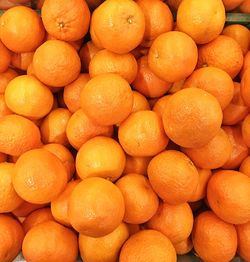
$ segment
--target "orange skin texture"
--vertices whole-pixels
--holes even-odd
[[[175,244],[174,245],[175,250],[177,255],[184,255],[189,253],[193,248],[193,243],[190,237],[186,239],[179,243]]]
[[[34,204],[24,201],[19,207],[12,212],[16,217],[26,217],[32,212],[38,209],[42,208],[46,206],[45,204]]]
[[[228,126],[224,126],[223,129],[227,134],[232,145],[233,150],[232,151],[231,155],[227,161],[223,166],[222,168],[225,169],[234,169],[238,168],[244,159],[248,156],[249,150],[245,142],[242,137],[241,130],[239,126],[231,126],[233,127]]]
[[[133,91],[133,105],[131,113],[132,113],[145,110],[150,110],[150,106],[148,101],[145,96],[144,96],[140,93],[136,91]]]
[[[193,225],[193,216],[192,211],[190,207],[187,203],[176,205],[170,205],[166,203],[161,203],[156,213],[147,223],[147,227],[158,231],[162,233],[169,238],[169,239],[174,245],[179,243],[183,241],[188,238],[192,231]]]
[[[175,249],[170,241],[166,236],[159,232],[154,230],[142,230],[137,233],[133,235],[126,241],[121,250],[119,261],[122,262],[131,262],[135,261],[139,262],[148,261],[156,262],[160,261],[165,262],[176,262],[177,260]]]
[[[230,103],[223,111],[223,124],[226,125],[233,125],[237,124],[243,120],[247,115],[249,111],[249,109],[245,104],[242,98],[241,91],[241,87],[240,83],[234,82],[234,94],[233,98]]]
[[[241,79],[243,75],[245,70],[249,67],[250,67],[250,51],[249,51],[245,54],[244,59],[244,60],[242,68],[240,74]]]
[[[230,76],[224,71],[218,68],[212,67],[206,67],[195,70],[190,77],[186,79],[184,83],[183,88],[191,87],[195,87],[200,88],[215,96],[220,104],[222,109],[222,110],[226,108],[228,106],[232,99],[234,94],[234,85],[232,80]]]
[[[38,48],[35,52],[32,63],[34,68],[35,74],[40,81],[49,86],[54,87],[61,87],[69,84],[77,78],[80,72],[81,62],[80,64],[80,59],[75,49],[69,44],[65,42],[58,40],[48,40]]]
[[[2,94],[0,94],[0,118],[1,118],[7,115],[10,115],[12,112],[7,106],[4,95]]]
[[[84,0],[75,0],[71,1],[63,0],[46,0],[42,7],[41,14],[44,26],[47,32],[56,38],[60,40],[67,41],[75,41],[80,39],[84,37],[88,31],[90,20],[90,12],[88,6]]]
[[[170,95],[165,95],[167,96],[162,96],[162,97],[158,99],[154,105],[152,110],[155,112],[162,118],[165,108],[166,107],[170,97]]]
[[[153,158],[150,162],[148,168],[148,174],[149,180],[154,190],[162,200],[164,200],[166,203],[175,205],[184,203],[190,200],[198,185],[199,181],[199,175],[196,168],[190,159],[184,154],[178,151],[172,150],[168,150],[164,151]],[[176,168],[176,163],[178,163],[178,168]]]
[[[113,127],[111,126],[105,126],[99,125],[92,121],[85,113],[82,109],[79,109],[72,115],[68,122],[66,130],[67,137],[69,141],[69,142],[75,149],[79,150],[82,145],[90,139],[96,136],[100,135],[104,136],[111,137],[113,133]]]
[[[209,141],[206,145],[200,148],[183,148],[182,150],[194,163],[197,167],[205,169],[216,169],[222,167],[228,160],[231,156],[233,148],[233,147],[226,132],[222,129],[219,130],[219,131],[213,139]]]
[[[146,176],[147,174],[147,168],[149,163],[152,158],[150,157],[133,157],[128,155],[126,156],[126,160],[125,167],[123,173],[125,174],[134,173],[144,175]]]
[[[9,262],[13,261],[21,250],[23,238],[24,238],[24,233],[21,224],[15,219],[12,216],[4,214],[0,214],[0,233],[1,239],[0,244],[1,242],[0,249],[0,260],[4,262]]]
[[[143,12],[139,6],[134,1],[128,0],[117,1],[115,0],[109,0],[104,2],[97,8],[95,10],[92,15],[90,28],[90,32],[92,40],[96,46],[102,46],[105,48],[118,54],[123,54],[127,53],[131,51],[135,48],[141,43],[144,36],[145,28],[145,18]],[[122,36],[126,35],[126,39]]]
[[[247,146],[250,147],[250,115],[247,115],[245,119],[243,120],[241,128],[242,133],[242,137]]]
[[[249,156],[245,158],[242,162],[239,169],[240,172],[250,177],[250,156]]]
[[[248,222],[248,223],[240,225],[237,225],[236,227],[238,239],[238,252],[239,254],[244,260],[249,261],[250,259],[250,254],[249,250],[250,244],[250,222]]]
[[[152,97],[150,98],[159,97],[163,95],[168,91],[171,86],[171,84],[170,83],[165,81],[160,78],[155,74],[153,72],[149,67],[148,62],[148,56],[142,56],[138,61],[138,71],[135,79],[132,85],[135,89],[136,90],[147,97]]]
[[[120,189],[123,195],[125,203],[125,213],[123,221],[127,223],[136,224],[141,224],[147,222],[156,212],[158,208],[159,202],[158,197],[152,188],[148,180],[145,176],[133,173],[126,175],[122,177],[116,182],[116,186]]]
[[[16,68],[25,71],[27,71],[29,65],[32,63],[34,52],[29,52],[25,53],[13,53],[11,59],[11,64]]]
[[[159,153],[165,149],[167,145],[169,140],[164,131],[162,123],[160,118],[155,112],[148,110],[139,111],[130,115],[124,122],[122,122],[118,130],[119,141],[121,145],[126,153],[132,156],[139,156],[144,157],[153,156]]]
[[[14,70],[9,68],[8,70],[3,73],[0,73],[0,94],[4,94],[6,88],[9,82],[13,79],[19,75]]]
[[[244,13],[248,13],[249,15],[250,11],[250,1],[248,0],[244,0],[240,6],[239,8],[240,12]]]
[[[185,78],[189,76],[194,70],[197,63],[198,56],[198,52],[197,47],[194,41],[189,36],[184,33],[175,31],[173,31],[162,34],[156,38],[151,47],[149,51],[148,57],[148,61],[149,67],[157,76],[164,80],[168,82],[176,82]]]
[[[191,148],[198,148],[207,144],[218,132],[221,126],[222,120],[222,111],[219,103],[216,98],[204,90],[197,88],[185,88],[172,95],[168,102],[163,114],[163,124],[166,133],[171,140],[182,147]]]
[[[197,67],[200,68],[206,66],[210,66],[217,67],[225,71],[234,79],[240,71],[242,67],[243,63],[243,54],[240,46],[233,38],[223,35],[221,35],[209,43],[204,45],[200,46],[199,51],[199,55]],[[231,50],[229,53],[224,50]]]
[[[21,116],[12,114],[1,118],[0,121],[0,152],[10,155],[14,156],[18,156],[31,149],[36,148],[40,145],[41,141],[40,140],[40,132],[36,125],[31,121]]]
[[[179,6],[177,13],[177,26],[179,30],[187,34],[192,37],[197,44],[205,44],[213,40],[218,36],[219,36],[223,29],[226,20],[225,11],[222,1],[218,0],[212,0],[208,2],[204,2],[202,3],[198,0],[183,0]]]
[[[1,40],[7,48],[14,52],[18,53],[27,52],[31,52],[35,50],[39,46],[42,44],[45,35],[45,31],[41,19],[35,11],[30,8],[23,6],[18,6],[10,9],[4,13],[1,17],[0,31],[0,36]]]
[[[223,3],[225,7],[226,11],[230,11],[241,5],[244,1],[245,0],[223,0]]]
[[[68,262],[77,260],[78,247],[77,242],[77,238],[76,234],[72,230],[61,225],[53,221],[47,221],[36,226],[29,230],[24,239],[22,247],[23,255],[26,261],[39,261],[44,262],[49,260],[52,261],[63,261]]]
[[[250,221],[250,198],[248,197],[250,192],[250,178],[242,173],[237,171],[229,170],[224,170],[216,172],[209,181],[207,189],[207,197],[209,205],[216,215],[225,221],[229,223],[236,224],[242,224],[246,223]],[[230,194],[227,193],[230,192]]]
[[[11,60],[11,55],[12,55],[11,53],[1,41],[0,42],[0,54],[1,58],[0,65],[0,73],[1,73],[5,72],[8,68],[10,64]]]
[[[192,237],[193,242],[195,251],[203,261],[209,261],[214,262],[219,261],[224,262],[231,261],[236,254],[237,244],[237,235],[236,231],[235,226],[225,222],[217,217],[212,211],[207,211],[198,215],[195,220],[193,232]]]
[[[243,74],[241,81],[241,95],[243,99],[243,100],[247,106],[250,106],[250,91],[249,93],[250,85],[250,67],[246,69]]]

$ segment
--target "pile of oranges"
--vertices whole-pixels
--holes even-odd
[[[74,262],[79,254],[85,262],[175,262],[178,255],[188,254],[191,250],[205,262],[229,262],[238,254],[246,261],[250,260],[250,30],[241,24],[225,25],[227,11],[250,12],[250,0],[136,0],[50,0],[38,1],[37,8],[41,8],[41,15],[32,9],[27,1],[10,0],[0,4],[6,10],[0,18],[0,262],[11,262],[21,251],[27,262]],[[176,23],[172,16],[176,11]]]

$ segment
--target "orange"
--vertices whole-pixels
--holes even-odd
[[[242,131],[242,137],[247,146],[250,147],[250,115],[248,114],[245,118],[243,122],[242,123],[241,129]]]
[[[169,100],[170,96],[171,95],[165,95],[167,96],[162,96],[162,97],[158,99],[154,105],[152,110],[157,113],[160,117],[161,119],[163,115],[163,114]]]
[[[209,205],[216,215],[225,221],[229,223],[236,224],[241,224],[246,223],[250,221],[250,200],[249,196],[250,192],[250,178],[242,173],[237,171],[229,170],[217,171],[219,172],[214,173],[208,183],[207,192],[207,197]],[[230,194],[227,193],[230,192]]]
[[[137,74],[137,62],[135,58],[131,53],[121,54],[117,54],[105,49],[102,50],[98,51],[91,60],[89,64],[89,73],[91,78],[92,78],[101,74],[110,73],[114,73],[118,74],[125,79],[128,83],[132,83],[134,81]]]
[[[234,169],[238,168],[244,159],[248,156],[249,150],[245,142],[242,137],[241,130],[242,129],[238,126],[224,126],[223,129],[227,134],[232,145],[232,151],[230,156],[226,163],[224,164],[222,168],[225,169]]]
[[[221,0],[217,0],[203,1],[202,3],[198,0],[183,0],[180,4],[177,13],[177,24],[178,30],[183,32],[187,34],[192,37],[194,41],[198,44],[204,44],[209,42],[213,40],[218,36],[219,36],[223,29],[225,22],[226,18],[225,13],[225,9]]]
[[[18,196],[13,187],[12,182],[12,178],[14,174],[14,164],[4,162],[6,163],[0,163],[0,174],[1,172],[0,179],[0,193],[1,191],[0,198],[0,212],[3,213],[10,212],[14,210],[19,206],[22,204],[23,200]]]
[[[250,254],[249,250],[250,244],[250,222],[248,222],[248,223],[240,225],[237,225],[236,227],[238,239],[238,252],[239,254],[244,260],[249,261],[250,259]]]
[[[129,0],[107,0],[102,3],[92,14],[91,24],[90,28],[90,32],[93,43],[97,46],[102,46],[107,49],[115,53],[119,54],[123,54],[127,53],[131,51],[135,48],[142,42],[145,30],[145,20],[143,12],[136,2]]]
[[[193,248],[193,244],[191,238],[188,238],[183,241],[176,244],[174,244],[174,248],[175,248],[177,254],[180,255],[188,254]]]
[[[24,233],[21,224],[15,219],[11,216],[3,214],[0,214],[0,261],[5,262],[9,262],[13,261],[21,250],[23,238],[24,238]]]
[[[31,119],[38,119],[42,118],[48,114],[52,108],[54,99],[52,93],[48,87],[43,84],[33,76],[23,75],[24,76],[19,76],[14,79],[10,81],[5,91],[5,98],[7,106],[15,113]]]
[[[70,181],[67,185],[65,189],[56,199],[51,202],[51,211],[55,220],[62,224],[67,226],[71,226],[68,215],[68,211],[69,201],[71,194],[75,188],[80,182],[80,180],[73,180],[75,181]]]
[[[195,220],[192,236],[195,251],[202,260],[205,261],[218,262],[216,261],[225,262],[231,261],[234,257],[236,253],[237,245],[237,234],[234,225],[229,224],[218,218],[214,213],[210,211],[206,211],[198,215]]]
[[[250,33],[248,28],[242,25],[238,24],[233,24],[235,25],[230,25],[224,28],[222,34],[230,37],[236,40],[241,47],[242,51],[244,55],[248,52],[250,45]]]
[[[187,34],[180,32],[172,31],[162,34],[155,39],[149,51],[148,57],[148,61],[149,67],[157,76],[164,80],[168,82],[176,82],[185,78],[189,76],[194,70],[197,63],[198,55],[197,47],[194,41]]]
[[[204,146],[199,148],[183,148],[183,152],[192,160],[197,167],[205,169],[216,169],[221,167],[227,162],[231,155],[233,150],[233,147],[229,138],[226,132],[222,129],[219,130],[219,131],[213,139],[208,142],[209,143]]]
[[[249,66],[250,68],[250,51],[249,51],[245,54],[244,59],[244,60],[242,68],[240,74],[241,79],[242,77],[244,72]]]
[[[199,181],[199,175],[196,168],[190,159],[184,154],[178,151],[172,150],[168,150],[159,154],[152,159],[149,164],[148,169],[148,174],[149,180],[154,190],[163,201],[169,204],[175,205],[184,203],[190,200],[194,193],[198,185]]]
[[[125,166],[126,159],[125,154],[120,144],[113,139],[108,137],[102,136],[98,136],[89,140],[82,145],[77,154],[76,159],[76,166],[77,174],[83,179],[90,177],[100,177],[105,178],[111,181],[115,181],[121,176]]]
[[[71,152],[64,146],[60,144],[52,143],[45,145],[42,147],[50,152],[60,159],[66,170],[67,171],[68,181],[73,177],[75,170],[75,163],[74,158]]]
[[[81,257],[83,261],[106,262],[114,262],[118,261],[119,253],[121,248],[124,243],[129,237],[129,231],[128,227],[125,223],[121,223],[114,231],[107,235],[102,237],[96,238],[91,237],[81,234],[80,233],[79,240],[79,246]]]
[[[65,42],[58,40],[49,40],[40,46],[35,52],[32,63],[34,68],[35,74],[40,81],[49,86],[55,87],[59,87],[67,85],[74,81],[79,75],[81,66],[80,59],[75,49],[69,44]]]
[[[67,173],[65,168],[59,159],[55,155],[44,149],[35,149],[27,152],[21,155],[18,159],[15,165],[13,177],[12,181],[14,188],[18,194],[20,196],[25,200],[32,203],[37,204],[42,204],[47,203],[55,199],[64,189],[66,185],[67,181]]]
[[[5,98],[3,94],[0,94],[0,118],[1,118],[7,115],[10,115],[12,112],[7,106]]]
[[[37,210],[36,210],[29,214],[25,219],[22,224],[23,228],[25,234],[32,228],[42,223],[49,221],[54,221],[54,219],[52,215],[51,210],[50,208],[42,208]]]
[[[216,98],[204,90],[197,88],[187,88],[179,91],[171,96],[163,113],[163,123],[165,131],[169,138],[175,143],[183,147],[192,148],[198,148],[204,146],[213,138],[214,138],[219,131],[222,121],[222,111],[219,103]]]
[[[111,182],[105,179],[97,177],[93,177],[91,178],[87,178],[85,179],[77,185],[70,196],[68,213],[71,224],[75,230],[82,234],[92,237],[101,237],[106,235],[110,233],[114,230],[119,226],[123,219],[125,210],[124,201],[122,194],[118,188]]]
[[[120,190],[124,198],[125,204],[125,213],[123,221],[127,223],[136,224],[141,224],[146,222],[156,213],[159,203],[158,197],[152,188],[148,180],[145,176],[133,173],[125,175],[116,182],[116,185]]]
[[[173,16],[169,8],[165,3],[160,0],[138,0],[137,3],[141,8],[144,14],[146,23],[145,29],[144,40],[145,43],[149,42],[153,40],[161,34],[172,30],[173,28]]]
[[[41,9],[45,1],[46,0],[38,0],[37,3],[36,7],[38,8],[36,9]]]
[[[169,91],[169,94],[173,94],[181,90],[182,88],[183,90],[183,84],[184,86],[185,79],[178,81],[173,83]]]
[[[176,244],[181,242],[188,238],[192,231],[193,225],[193,216],[192,211],[190,207],[187,203],[176,205],[170,205],[166,203],[161,203],[155,215],[149,220],[147,224],[148,228],[156,230],[166,235],[173,244]]]
[[[58,143],[67,146],[69,142],[68,141],[66,134],[66,130],[67,124],[71,116],[71,115],[70,111],[64,108],[59,108],[52,110],[44,119],[40,128],[43,143],[47,144],[48,143]]]
[[[240,122],[245,118],[249,111],[248,107],[245,104],[242,98],[241,91],[240,92],[241,87],[240,83],[234,82],[234,94],[233,98],[230,103],[223,111],[223,124],[226,125],[234,125]]]
[[[242,162],[240,166],[239,171],[246,175],[250,177],[250,156],[249,156],[245,158]]]
[[[80,74],[77,79],[68,85],[65,86],[63,93],[63,98],[66,105],[70,112],[74,113],[75,112],[79,109],[80,109],[80,95],[81,91],[90,79],[90,78],[89,74]]]
[[[183,88],[192,87],[196,87],[204,90],[216,97],[221,106],[222,110],[226,108],[230,103],[233,97],[234,93],[234,85],[232,80],[230,76],[224,71],[218,68],[212,67],[206,67],[195,70],[190,77],[185,80]]]
[[[171,85],[170,83],[165,81],[161,79],[157,76],[153,72],[149,67],[148,62],[148,56],[142,56],[138,61],[138,72],[136,77],[132,85],[136,90],[145,96],[154,98],[155,97],[159,97],[165,94],[169,89]]]
[[[105,126],[99,125],[94,122],[86,115],[82,109],[79,109],[71,116],[68,122],[66,130],[67,137],[69,141],[69,142],[74,148],[78,150],[82,145],[90,139],[96,136],[100,135],[104,136],[111,137],[113,133],[113,127],[111,126]]]
[[[249,14],[250,12],[250,1],[248,0],[244,0],[240,6],[239,8],[240,12],[247,13]]]
[[[134,262],[132,261],[141,262],[149,261],[154,262],[176,262],[177,260],[175,249],[170,241],[166,236],[159,232],[154,230],[143,230],[133,235],[126,241],[121,250],[119,261],[122,262]]]
[[[133,105],[133,94],[128,82],[117,74],[111,73],[106,73],[97,76],[91,79],[85,86],[81,92],[81,106],[84,111],[88,117],[98,124],[107,126],[119,123],[128,117],[131,112]]]
[[[132,156],[137,156],[144,157],[153,156],[157,154],[165,149],[168,143],[168,137],[165,135],[162,123],[160,118],[155,112],[148,110],[144,110],[131,114],[125,121],[121,123],[118,132],[119,141],[126,153]]]
[[[31,63],[32,63],[34,52],[28,52],[26,53],[13,53],[11,58],[11,62],[12,66],[13,66],[18,69],[25,71],[27,71],[28,68]]]
[[[32,212],[38,209],[42,208],[46,206],[45,204],[34,204],[24,201],[23,201],[21,205],[16,209],[12,212],[16,217],[26,217]]]
[[[241,5],[244,1],[245,0],[223,0],[223,3],[225,7],[226,11],[230,11]]]
[[[241,83],[241,95],[245,104],[248,106],[250,106],[250,96],[249,92],[250,80],[250,67],[248,68],[244,71],[244,72],[242,76]]]
[[[217,67],[225,71],[234,79],[240,71],[243,64],[243,54],[240,45],[233,38],[223,35],[221,35],[212,41],[206,44],[199,47],[199,52],[198,65],[197,63],[198,68],[203,67],[210,66]],[[231,52],[227,52],[228,49]]]
[[[12,51],[18,53],[27,52],[31,52],[35,50],[39,46],[42,44],[45,34],[45,32],[42,21],[38,14],[30,8],[23,6],[17,6],[8,10],[1,16],[0,31],[0,36],[1,40],[6,47]]]
[[[3,153],[0,153],[0,163],[5,162],[6,162],[7,158],[7,155]]]
[[[87,72],[89,72],[89,64],[92,59],[96,53],[101,49],[99,48],[94,45],[93,40],[92,42],[91,40],[84,44],[80,50],[79,54],[81,61],[82,67],[82,71],[86,73]]]
[[[124,174],[135,173],[147,176],[147,168],[149,163],[151,159],[151,157],[134,157],[127,155],[126,157],[126,161],[124,170],[123,172]]]
[[[23,255],[25,260],[30,261],[66,261],[76,261],[77,257],[78,250],[77,241],[77,237],[75,233],[71,230],[53,221],[48,221],[38,225],[34,227],[28,231],[25,237],[22,245],[22,249]]]
[[[18,156],[27,151],[34,148],[38,147],[40,144],[40,133],[38,127],[31,121],[21,116],[12,114],[2,117],[0,120],[0,152],[3,153],[14,156]]]
[[[149,103],[145,97],[140,93],[136,91],[133,91],[133,105],[131,113],[132,113],[144,110],[150,110],[150,106]]]
[[[199,180],[198,185],[192,196],[189,200],[189,202],[193,202],[192,203],[200,200],[204,198],[205,198],[206,194],[207,184],[209,180],[212,175],[212,174],[211,170],[207,169],[201,169],[197,168],[197,169],[199,176]]]
[[[0,42],[0,53],[1,57],[0,68],[0,73],[1,73],[5,72],[8,68],[10,64],[11,60],[11,55],[12,55],[11,53],[1,41]]]
[[[7,86],[9,82],[13,79],[18,76],[17,72],[12,69],[9,68],[8,70],[3,73],[0,73],[0,94],[3,94],[4,93]]]

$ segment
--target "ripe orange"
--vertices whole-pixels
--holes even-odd
[[[238,24],[233,24],[235,25],[230,25],[224,28],[222,34],[230,37],[236,40],[241,47],[242,51],[245,56],[248,51],[250,46],[250,33],[248,28],[242,25]]]
[[[143,262],[147,261],[156,262],[162,261],[163,262],[176,262],[177,260],[175,249],[170,241],[166,236],[159,232],[154,230],[143,230],[133,235],[126,241],[121,250],[119,261],[122,262],[132,262],[134,261],[139,262]]]
[[[81,93],[81,106],[87,116],[95,122],[100,125],[111,125],[119,123],[128,117],[131,112],[133,105],[133,94],[131,89],[127,81],[117,74],[111,73],[106,73],[97,76],[93,78],[86,84]]]
[[[45,34],[45,32],[42,21],[38,14],[30,8],[23,6],[17,6],[8,10],[1,16],[0,31],[0,36],[1,40],[6,47],[12,51],[18,53],[27,52],[31,52],[35,50],[38,46],[42,44]]]
[[[194,88],[186,88],[172,95],[168,101],[163,114],[163,124],[166,133],[171,140],[182,147],[193,148],[198,148],[207,144],[211,139],[215,137],[219,130],[222,122],[222,113],[220,105],[215,97],[202,89]]]
[[[162,123],[160,118],[155,112],[148,110],[142,110],[144,111],[139,111],[130,115],[125,121],[121,123],[118,132],[119,141],[126,153],[132,156],[141,156],[139,157],[153,156],[159,153],[165,149],[168,143],[168,137],[165,135]]]
[[[250,259],[250,254],[249,250],[250,244],[250,222],[248,222],[248,223],[240,225],[237,225],[236,227],[238,239],[238,252],[239,254],[244,260],[249,261]]]
[[[243,122],[242,123],[241,129],[242,133],[242,137],[247,146],[250,147],[250,115],[248,114],[245,118]]]
[[[183,32],[187,34],[192,37],[197,44],[204,44],[209,42],[213,40],[218,36],[219,36],[223,29],[225,22],[226,18],[225,13],[225,9],[221,0],[217,0],[203,1],[202,3],[198,0],[183,0],[180,4],[177,13],[177,24],[178,30]]]
[[[225,7],[226,11],[231,11],[241,5],[244,0],[223,0],[223,3]]]
[[[6,48],[4,44],[0,41],[0,53],[1,57],[0,66],[0,73],[1,73],[5,72],[8,68],[10,64],[11,60],[11,55],[12,55],[10,51]]]
[[[149,164],[148,169],[148,174],[149,180],[154,190],[166,203],[174,205],[184,203],[190,200],[196,189],[198,185],[199,181],[199,175],[196,168],[190,159],[184,154],[178,151],[172,150],[168,150],[159,154],[152,159]]]
[[[16,209],[12,212],[16,217],[26,217],[32,212],[38,209],[42,208],[46,206],[45,204],[34,204],[24,201],[23,201],[21,205]]]
[[[133,105],[131,113],[133,113],[144,110],[150,110],[150,106],[149,103],[145,97],[140,93],[136,91],[132,91],[133,93]]]
[[[3,94],[4,93],[7,86],[9,82],[13,79],[18,76],[17,72],[12,69],[8,68],[10,69],[6,69],[8,70],[2,73],[0,73],[0,94]]]
[[[122,194],[118,188],[111,182],[102,178],[97,177],[87,178],[85,179],[77,185],[70,196],[68,214],[72,227],[82,234],[92,237],[101,237],[106,235],[110,233],[114,230],[119,226],[123,219],[125,210],[124,201]]]
[[[122,0],[118,1],[114,0],[107,0],[102,3],[98,8],[96,8],[92,15],[90,31],[91,36],[92,40],[96,46],[102,46],[107,49],[115,53],[122,54],[128,53],[138,46],[141,42],[143,38],[145,30],[145,20],[144,15],[141,9],[137,4],[137,3],[131,0]]]
[[[224,71],[218,68],[212,67],[206,67],[195,70],[190,77],[185,80],[183,88],[192,87],[196,87],[204,90],[216,97],[221,106],[222,110],[226,108],[228,106],[232,99],[234,94],[234,85],[232,80],[230,76]]]
[[[248,0],[244,0],[240,6],[239,7],[240,12],[244,13],[248,13],[249,15],[250,11],[250,1]]]
[[[176,205],[170,205],[166,203],[161,203],[155,215],[148,221],[147,226],[148,228],[156,230],[162,233],[169,238],[169,239],[174,245],[181,242],[188,238],[192,231],[193,225],[193,216],[192,211],[190,207],[187,203]]]
[[[220,219],[211,211],[207,211],[198,215],[195,220],[192,236],[195,251],[198,255],[203,261],[209,261],[214,262],[218,261],[223,262],[231,261],[234,257],[236,253],[237,245],[237,234],[234,225],[227,223]]]
[[[146,176],[147,174],[147,168],[149,163],[151,159],[151,157],[133,157],[128,155],[126,156],[126,160],[125,167],[123,173],[125,174],[134,173],[144,175]]]
[[[169,94],[173,94],[181,90],[182,88],[183,90],[183,86],[186,79],[184,79],[173,83],[170,89],[169,90]]]
[[[124,176],[117,181],[116,185],[120,190],[124,198],[125,206],[125,213],[123,221],[127,223],[136,224],[141,224],[147,222],[156,212],[158,208],[159,202],[158,197],[152,188],[148,180],[145,176],[133,173],[131,173]]]
[[[241,83],[241,95],[245,104],[248,106],[250,106],[250,96],[249,92],[250,80],[250,67],[248,68],[244,71],[244,72],[242,76]]]
[[[240,166],[239,171],[246,175],[250,177],[250,156],[249,156],[245,158],[242,162]]]
[[[177,254],[180,255],[188,254],[193,248],[193,244],[191,239],[190,237],[188,238],[183,241],[176,244],[174,244],[174,248],[175,248]]]
[[[149,51],[148,57],[148,61],[149,67],[157,76],[164,80],[172,83],[183,79],[189,76],[194,70],[197,63],[198,55],[197,47],[194,41],[189,36],[184,33],[175,31],[173,31],[162,34],[155,39]]]
[[[89,64],[89,73],[91,78],[92,78],[101,74],[108,73],[116,73],[123,77],[127,82],[131,83],[134,81],[137,74],[137,63],[135,58],[131,53],[121,54],[117,54],[105,49],[98,51],[91,60]]]
[[[31,63],[32,63],[34,52],[27,52],[25,53],[13,53],[11,57],[11,65],[18,69],[25,71],[27,71],[28,68]]]
[[[30,261],[45,261],[49,259],[51,261],[76,261],[77,257],[78,250],[77,243],[77,236],[72,230],[65,227],[53,221],[47,221],[36,226],[29,230],[26,235],[23,242],[22,247],[23,255],[25,260]]]
[[[132,85],[136,90],[147,97],[159,97],[165,94],[169,89],[171,85],[170,83],[163,80],[154,74],[152,70],[149,68],[148,61],[148,56],[142,56],[138,61],[138,72],[136,77]]]
[[[1,118],[7,115],[10,115],[12,112],[7,106],[4,95],[2,94],[0,94],[0,118]]]
[[[50,208],[41,208],[39,209],[34,211],[27,216],[24,220],[22,224],[23,228],[25,234],[32,228],[42,223],[49,221],[54,221],[54,219]]]
[[[96,238],[91,237],[81,234],[80,233],[79,240],[79,246],[81,257],[83,261],[108,262],[118,261],[119,253],[121,248],[124,243],[129,237],[129,228],[125,223],[121,223],[114,231],[107,235],[102,237]]]
[[[35,52],[32,63],[34,68],[35,74],[40,81],[49,86],[54,87],[61,87],[69,84],[75,80],[79,76],[81,66],[80,59],[75,49],[69,44],[65,42],[58,40],[49,40],[40,46]]]
[[[71,114],[69,110],[63,108],[59,108],[52,110],[44,119],[40,128],[43,143],[47,144],[48,143],[58,143],[67,146],[69,143],[66,134],[66,130],[67,124],[71,116]]]
[[[243,64],[243,54],[240,46],[233,38],[223,35],[221,35],[212,41],[204,45],[200,46],[199,51],[198,68],[202,67],[209,66],[217,67],[225,71],[234,79],[240,71]],[[225,50],[230,50],[230,53],[229,53]]]
[[[74,113],[75,112],[81,107],[80,102],[80,95],[81,91],[85,86],[90,79],[90,78],[89,74],[80,74],[77,79],[68,85],[65,86],[63,93],[63,98],[66,105],[70,112]]]
[[[14,156],[18,156],[27,151],[31,149],[36,148],[40,145],[40,133],[38,127],[31,121],[21,116],[12,114],[1,118],[0,121],[0,152],[10,155]]]
[[[86,3],[85,0],[75,0],[71,1],[63,0],[45,0],[41,10],[41,14],[44,26],[47,32],[54,37],[60,40],[69,41],[75,41],[80,39],[84,37],[88,31],[90,20],[90,12]]]
[[[25,200],[32,203],[38,204],[42,204],[47,203],[55,199],[64,189],[66,185],[67,181],[67,173],[65,168],[59,159],[55,155],[44,149],[35,149],[27,152],[21,155],[18,159],[15,165],[13,177],[12,181],[14,188],[18,194],[20,196]]]
[[[249,196],[250,192],[250,178],[242,173],[237,171],[229,170],[223,170],[215,173],[211,178],[208,183],[207,192],[207,197],[209,205],[216,215],[225,221],[229,223],[236,224],[241,224],[246,223],[250,221],[250,200]],[[230,192],[230,194],[227,193]]]
[[[162,96],[162,97],[158,99],[154,105],[152,110],[157,113],[160,117],[161,119],[162,117],[164,112],[170,97],[170,95],[165,95],[167,96]]]
[[[249,51],[245,54],[244,59],[244,60],[242,68],[240,74],[241,79],[242,77],[244,72],[249,66],[250,68],[250,51]]]
[[[13,261],[21,250],[23,238],[24,238],[24,233],[21,224],[15,219],[11,216],[10,215],[0,214],[0,261],[7,262],[9,262]]]

